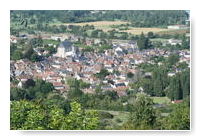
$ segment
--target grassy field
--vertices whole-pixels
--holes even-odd
[[[129,26],[130,30],[122,30],[125,32],[138,35],[142,33],[142,31],[145,35],[146,34],[149,32],[157,33],[160,32],[169,31],[169,29],[161,28],[154,28],[156,27],[152,28],[148,28],[136,27],[130,27]]]
[[[94,25],[95,29],[102,29],[104,31],[108,31],[116,28],[112,28],[113,25],[118,25],[130,23],[131,22],[117,21],[97,21],[95,22],[76,23],[67,23],[63,25],[76,25],[83,26],[88,24],[89,25]],[[115,29],[121,32],[125,32],[134,34],[138,35],[142,33],[143,32],[145,34],[149,33],[147,32],[152,32],[156,33],[161,32],[169,31],[169,29],[161,28],[149,28],[133,27],[127,27],[130,29],[126,30],[118,30],[117,28]]]
[[[55,45],[59,44],[59,41],[47,39],[44,39],[43,42],[45,44],[55,44]]]
[[[112,114],[114,117],[111,119],[105,119],[107,118],[103,119],[107,121],[107,123],[106,127],[110,129],[115,129],[121,126],[128,121],[130,115],[129,112],[121,111],[111,111],[103,110],[99,110],[97,111],[106,112]]]
[[[151,32],[159,34],[170,34],[183,33],[190,32],[186,30],[177,30],[162,28],[155,27],[151,28],[137,27],[132,27],[128,26],[128,30],[119,30],[119,28],[113,28],[113,26],[117,26],[118,25],[130,23],[131,22],[119,21],[98,21],[92,22],[76,23],[62,23],[56,20],[55,20],[51,23],[49,23],[50,26],[57,25],[57,26],[64,25],[75,25],[84,26],[88,24],[89,25],[94,25],[95,29],[100,29],[106,32],[114,29],[120,32],[125,32],[137,35],[141,34],[143,32],[144,34],[148,34],[146,33]],[[22,27],[18,25],[20,23],[11,23],[11,27],[17,29]],[[32,26],[34,25],[30,25],[28,26]]]
[[[153,38],[155,39],[150,39],[150,41],[155,42],[165,42],[169,40],[170,39],[157,38]]]
[[[187,29],[173,30],[169,30],[169,29],[165,31],[160,31],[156,33],[161,34],[178,34],[176,33],[181,34],[185,33],[185,34],[189,32],[189,30]]]
[[[167,97],[150,97],[153,99],[154,103],[159,104],[167,104],[171,103],[171,100]]]
[[[118,21],[98,21],[94,22],[90,22],[78,23],[67,23],[63,25],[75,25],[84,26],[88,24],[88,25],[92,25],[96,28],[94,29],[102,29],[104,31],[112,30],[113,28],[110,27],[113,25],[117,25],[126,24],[130,22]]]

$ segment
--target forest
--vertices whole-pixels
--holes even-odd
[[[105,20],[107,21],[111,21],[118,20],[127,21],[131,22],[132,26],[141,27],[146,27],[165,26],[175,24],[185,24],[185,21],[188,17],[189,16],[187,12],[183,10],[130,10],[101,10],[97,11],[85,10],[59,10],[55,11],[47,10],[48,11],[42,10],[31,10],[25,11],[19,10],[21,11],[11,11],[11,21],[21,20],[19,19],[22,18],[29,18],[29,22],[32,23],[49,23],[54,21],[55,20],[59,21],[63,23],[73,22],[77,23],[82,22],[103,21]]]

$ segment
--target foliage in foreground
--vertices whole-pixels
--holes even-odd
[[[54,105],[45,106],[31,101],[22,100],[18,101],[11,101],[10,120],[10,129],[13,130],[91,130],[98,129],[98,115],[97,111],[93,110],[90,110],[86,111],[82,110],[80,104],[76,102],[71,102],[71,111],[70,113],[66,115],[64,114],[64,110],[60,109],[58,106]]]

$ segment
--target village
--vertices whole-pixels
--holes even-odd
[[[186,10],[11,10],[10,15],[10,105],[10,129],[13,130],[190,130],[191,74],[191,46],[190,13]]]
[[[77,79],[90,84],[89,88],[84,89],[84,93],[88,93],[92,94],[100,83],[103,83],[102,89],[103,91],[110,90],[116,90],[119,97],[126,95],[126,91],[129,87],[129,83],[134,81],[126,75],[129,73],[136,74],[138,71],[138,64],[145,63],[154,64],[150,58],[156,56],[164,56],[164,58],[168,58],[172,53],[178,54],[180,57],[180,62],[186,62],[190,66],[190,50],[178,50],[172,52],[157,48],[143,50],[139,50],[136,41],[122,40],[111,40],[111,49],[106,50],[102,54],[96,51],[92,52],[80,52],[81,48],[75,47],[77,46],[72,44],[77,41],[80,40],[81,36],[71,36],[70,38],[64,35],[60,36],[52,35],[54,36],[42,36],[42,39],[61,40],[57,48],[57,52],[48,58],[44,57],[42,61],[36,62],[32,62],[27,59],[23,59],[15,61],[10,60],[10,76],[15,78],[20,82],[16,85],[19,87],[22,87],[24,82],[29,79],[41,79],[48,82],[51,82],[56,90],[58,90],[61,94],[66,92],[69,90],[69,86],[67,83],[68,79],[73,78]],[[93,44],[100,44],[101,39],[90,38],[86,38],[85,44],[89,46]],[[110,74],[103,79],[95,77],[95,74],[99,73],[102,69],[106,69]],[[168,42],[164,42],[163,45],[170,44],[172,45],[181,44],[181,40],[169,39]],[[42,56],[48,53],[48,51],[40,52],[40,49],[36,48],[34,50],[38,55]],[[11,36],[11,43],[17,43],[17,37]],[[168,76],[172,76],[180,70],[176,69],[176,71],[168,73]],[[33,38],[33,36],[22,35],[20,38]],[[147,72],[147,76],[152,74]],[[11,87],[14,86],[11,82]],[[48,44],[50,46],[54,44]],[[159,65],[163,65],[160,62]]]

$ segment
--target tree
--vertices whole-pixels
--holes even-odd
[[[40,60],[39,54],[38,56],[36,53],[33,53],[30,58],[30,59],[32,62],[36,62]]]
[[[140,50],[147,49],[151,46],[150,45],[148,38],[145,37],[143,33],[143,31],[139,37],[139,38],[137,42],[138,47]]]
[[[123,127],[123,129],[136,129],[142,130],[149,129],[153,129],[154,126],[156,122],[156,118],[155,109],[153,107],[153,100],[151,98],[144,94],[138,94],[136,100],[135,104],[134,105],[133,112],[131,112],[131,116],[128,123],[126,123]]]
[[[131,72],[128,72],[127,75],[128,78],[131,78],[135,75]]]
[[[23,87],[25,88],[34,87],[35,85],[35,81],[33,79],[29,79],[24,83]]]
[[[10,99],[11,101],[16,100],[26,99],[30,99],[30,97],[26,91],[26,90],[14,87],[10,89]]]
[[[80,84],[80,88],[82,89],[89,88],[90,87],[90,83],[84,82],[81,80],[79,80]]]
[[[154,94],[157,96],[165,96],[165,90],[168,85],[168,80],[167,69],[163,67],[157,67],[159,68],[155,68],[152,75],[153,87]]]
[[[144,90],[144,92],[152,96],[155,96],[154,89],[153,85],[154,86],[152,83],[152,78],[142,78],[139,83],[140,83],[140,84]]]
[[[170,83],[167,89],[167,96],[172,100],[178,100],[188,98],[190,94],[190,70],[189,68],[187,69],[186,70],[182,72],[177,74],[171,78]]]
[[[170,81],[169,86],[167,90],[167,96],[172,100],[178,100],[182,99],[182,95],[181,84],[179,79],[179,75],[175,75],[177,76],[172,77]]]
[[[116,91],[112,90],[114,91],[108,90],[106,92],[105,90],[105,95],[107,95],[113,100],[114,100],[118,99],[118,95]]]
[[[95,74],[96,77],[102,79],[106,77],[106,76],[110,74],[108,71],[108,70],[105,69],[101,69],[99,73]]]
[[[30,19],[30,24],[35,24],[35,19],[33,18]]]
[[[33,38],[29,41],[29,45],[34,48],[37,47],[41,47],[43,44],[43,40],[40,35],[38,38]]]
[[[36,98],[45,98],[49,93],[50,92],[54,90],[54,87],[52,83],[46,82],[42,80],[37,79],[35,82],[36,83],[34,89],[34,90],[37,94],[36,93]]]
[[[190,47],[190,45],[189,40],[188,42],[185,34],[184,33],[181,37],[181,45],[182,47],[180,48],[185,49],[189,49]]]
[[[12,59],[15,60],[19,60],[23,58],[23,55],[21,51],[19,50],[15,50],[13,54],[12,55]]]
[[[190,69],[188,68],[180,74],[180,82],[181,84],[182,92],[183,96],[182,94],[183,99],[188,98],[190,95]]]
[[[179,60],[180,56],[177,54],[171,54],[168,59],[167,62],[168,66],[171,67],[176,64]]]
[[[187,104],[183,102],[184,103],[174,105],[172,108],[172,112],[167,117],[163,119],[162,124],[162,129],[169,130],[190,130],[190,109],[188,105],[187,107]]]
[[[10,113],[10,129],[13,130],[93,130],[98,129],[98,125],[99,123],[98,118],[98,114],[96,110],[90,110],[85,112],[78,103],[74,102],[70,103],[71,109],[71,110],[69,114],[68,115],[64,114],[64,110],[60,108],[56,105],[41,105],[38,101],[34,102],[23,100],[19,101],[13,101],[9,104],[11,104]]]
[[[24,55],[24,57],[30,60],[31,58],[31,56],[34,52],[33,48],[29,46],[29,47],[26,48]]]
[[[68,98],[71,99],[75,99],[76,100],[80,98],[84,93],[81,89],[77,88],[73,88],[74,89],[70,89],[68,92]]]
[[[150,39],[155,37],[153,32],[148,32],[148,38],[150,38]]]

